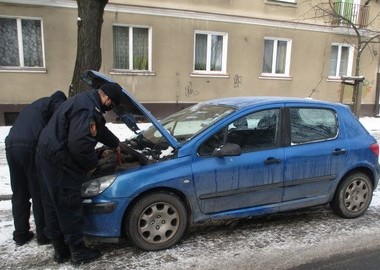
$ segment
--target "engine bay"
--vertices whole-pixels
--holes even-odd
[[[154,144],[146,140],[141,134],[132,139],[123,141],[119,144],[121,151],[120,155],[113,149],[106,146],[103,146],[96,149],[99,161],[96,170],[89,175],[88,178],[92,179],[115,173],[119,171],[124,171],[141,166],[144,166],[172,158],[175,154],[174,149],[166,144]]]

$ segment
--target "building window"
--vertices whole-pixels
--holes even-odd
[[[291,39],[264,38],[264,43],[263,70],[262,71],[263,75],[276,76],[289,76],[290,63],[291,47]]]
[[[195,35],[194,58],[194,72],[201,73],[219,73],[224,74],[226,73],[227,51],[227,41],[228,35],[225,33],[196,32]]]
[[[0,18],[0,68],[33,68],[37,67],[39,68],[44,67],[43,45],[42,30],[42,21],[38,19],[7,18],[6,18]]]
[[[339,78],[342,76],[350,76],[352,72],[353,58],[353,48],[351,45],[345,44],[332,44],[331,49],[330,64],[329,77],[332,77]]]
[[[113,41],[114,67],[115,69],[134,70],[142,70],[144,71],[151,70],[151,28],[147,27],[143,27],[121,26],[113,25]]]

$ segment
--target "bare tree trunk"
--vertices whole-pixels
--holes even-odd
[[[374,115],[377,116],[380,114],[380,106],[379,102],[380,98],[380,75],[379,71],[378,71],[376,79],[376,91],[375,106],[375,110]]]
[[[352,98],[353,108],[353,113],[359,118],[360,114],[361,104],[362,96],[361,98],[362,92],[361,90],[363,82],[355,82],[353,86],[353,94]],[[355,62],[355,71],[354,75],[356,76],[360,76],[360,63],[362,51],[362,42],[361,37],[358,30],[355,27],[355,31],[357,35],[357,42],[356,46],[357,50]]]
[[[100,43],[104,9],[109,0],[77,0],[78,8],[78,21],[77,54],[72,82],[70,86],[69,93],[70,97],[86,89],[87,85],[80,80],[80,75],[86,70],[90,69],[98,71],[101,67],[102,57]]]

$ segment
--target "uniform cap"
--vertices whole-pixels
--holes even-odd
[[[120,102],[122,94],[122,87],[117,83],[112,82],[108,82],[100,86],[100,88],[111,100],[116,106],[120,104]]]

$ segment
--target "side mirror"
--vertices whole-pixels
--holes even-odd
[[[222,157],[225,156],[237,156],[241,155],[241,148],[239,145],[232,143],[227,143],[223,145],[214,150],[213,155],[214,156]]]

